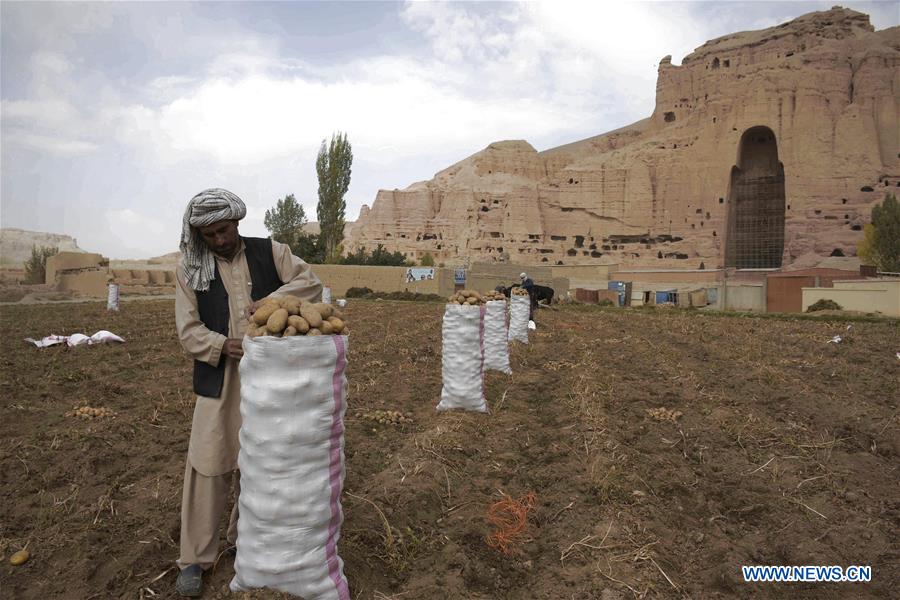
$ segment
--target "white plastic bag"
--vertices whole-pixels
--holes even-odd
[[[45,337],[40,340],[36,340],[32,338],[25,338],[25,341],[33,343],[37,347],[42,348],[64,343],[70,347],[85,345],[91,345],[112,342],[116,342],[125,343],[124,339],[117,335],[105,330],[101,330],[90,336],[80,333],[76,333],[68,336],[52,335]]]
[[[509,341],[515,340],[528,344],[528,326],[530,314],[530,298],[527,296],[519,296],[513,295],[510,299],[510,312],[509,335]]]
[[[344,431],[343,418],[346,407],[346,336],[243,338],[244,355],[240,363],[242,422],[238,463],[241,474],[237,550],[234,576],[229,588],[234,592],[266,587],[313,600],[350,600],[343,562],[336,552],[343,516],[340,500],[344,476]]]
[[[331,304],[332,300],[332,289],[328,286],[324,286],[322,293],[322,302],[326,304]]]
[[[119,306],[120,294],[119,285],[116,283],[109,283],[108,286],[107,311],[119,311]]]
[[[506,301],[488,301],[485,306],[484,327],[484,370],[497,370],[508,374],[512,373],[509,360],[508,345],[507,306]]]
[[[482,342],[483,338],[483,307],[451,304],[446,304],[442,327],[442,362],[443,384],[440,401],[436,410],[462,409],[481,412],[488,412],[484,395]]]

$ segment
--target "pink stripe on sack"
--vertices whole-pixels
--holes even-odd
[[[480,308],[479,335],[480,333],[481,361],[481,372],[482,386],[481,391],[482,397],[481,399],[486,407],[486,400],[484,390],[484,353],[485,327],[486,305],[481,305]]]
[[[341,438],[344,432],[344,428],[341,416],[343,400],[343,379],[346,366],[346,354],[343,337],[339,335],[332,336],[337,354],[335,369],[333,375],[333,399],[334,403],[330,441],[330,452],[329,483],[331,491],[330,503],[331,517],[326,544],[326,557],[329,575],[334,583],[340,600],[350,600],[347,582],[341,571],[337,556],[336,539],[341,518],[340,497],[342,487],[341,476]]]

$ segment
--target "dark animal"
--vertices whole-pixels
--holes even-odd
[[[552,304],[554,293],[553,288],[535,284],[533,288],[534,299],[538,303]]]

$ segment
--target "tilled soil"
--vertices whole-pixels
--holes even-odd
[[[897,321],[745,317],[672,310],[628,310],[567,307],[540,311],[530,344],[511,346],[512,375],[489,372],[484,380],[491,414],[436,413],[441,386],[441,304],[353,300],[347,310],[351,329],[343,531],[339,548],[354,598],[587,598],[674,597],[707,598],[890,598],[900,589],[900,415],[898,411],[900,328]],[[107,313],[104,304],[5,306],[0,309],[2,356],[0,450],[0,598],[173,598],[182,476],[193,405],[189,365],[175,337],[172,300],[125,303],[118,314]],[[767,565],[871,565],[872,583],[744,584],[740,566]],[[487,507],[508,495],[518,499],[530,491],[537,497],[526,531],[508,556],[488,547]],[[20,340],[50,334],[93,333],[102,328],[127,338],[126,345],[37,349]],[[226,598],[233,560],[224,556],[207,577],[207,598]],[[85,420],[65,414],[83,404],[115,410],[116,416]],[[386,409],[412,413],[412,422],[392,425],[366,418]],[[33,557],[24,566],[12,567],[7,558],[26,544]],[[264,599],[286,597],[276,592],[260,591],[235,597]],[[825,343],[839,333],[842,343]]]

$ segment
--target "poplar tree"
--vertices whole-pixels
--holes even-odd
[[[352,149],[346,135],[339,132],[333,135],[329,144],[323,139],[316,161],[316,169],[319,183],[317,213],[320,230],[320,237],[326,262],[333,262],[340,258],[342,252],[341,245],[344,229],[346,204],[344,198],[350,184],[352,159]]]

